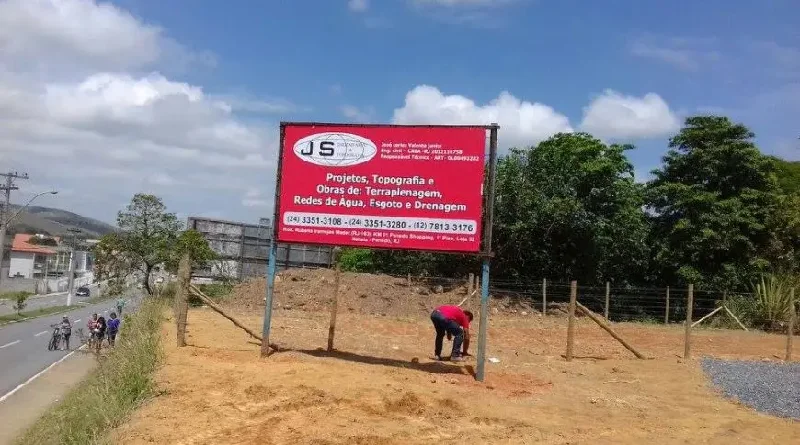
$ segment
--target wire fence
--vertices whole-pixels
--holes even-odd
[[[606,319],[616,322],[681,323],[685,322],[688,294],[688,287],[648,287],[601,285],[584,285],[577,283],[578,301],[594,312],[604,315]],[[547,280],[525,281],[501,279],[490,281],[489,292],[492,299],[509,299],[543,313],[552,310],[556,310],[569,302],[570,292],[570,283]],[[697,320],[708,315],[727,302],[741,298],[754,298],[755,294],[747,292],[726,292],[711,290],[693,289],[693,319]],[[472,277],[473,285],[469,284],[470,278],[455,278],[430,276],[424,277],[408,275],[409,283],[432,288],[440,287],[439,292],[448,292],[464,286],[474,289],[480,289],[477,277]],[[399,275],[389,275],[396,278],[405,278]]]

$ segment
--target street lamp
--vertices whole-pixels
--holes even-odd
[[[2,262],[5,256],[5,238],[7,227],[12,221],[36,199],[41,196],[49,194],[54,195],[58,194],[58,191],[47,191],[35,195],[31,198],[10,217],[4,221],[0,220],[0,282],[1,284],[3,279],[2,266]],[[10,208],[10,203],[7,199],[4,210],[6,211]]]

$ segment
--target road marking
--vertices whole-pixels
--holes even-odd
[[[43,335],[49,332],[50,331],[43,331],[34,335],[36,337]]]
[[[74,320],[74,323],[77,323],[81,321],[81,319],[78,319]]]
[[[86,345],[82,345],[82,346],[75,350],[67,354],[57,361],[53,363],[43,370],[38,373],[34,375],[24,382],[20,384],[12,390],[0,397],[0,403],[4,402],[8,398],[21,389],[26,386],[45,373],[74,354],[79,350],[84,349]]]
[[[102,313],[106,314],[109,312],[106,310]]]
[[[1,349],[14,345],[21,342],[19,341],[21,340],[18,340],[11,342],[4,345],[0,346],[0,350]]]

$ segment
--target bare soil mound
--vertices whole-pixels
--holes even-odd
[[[399,277],[361,273],[341,272],[339,287],[339,311],[381,316],[404,317],[414,317],[428,313],[438,306],[444,304],[458,304],[467,297],[467,280]],[[275,284],[274,307],[280,309],[290,309],[316,312],[328,310],[333,296],[335,271],[328,269],[290,269],[277,274]],[[266,280],[262,278],[248,281],[235,287],[231,295],[226,299],[225,304],[239,309],[252,310],[263,308],[266,291]],[[537,313],[529,304],[507,298],[492,300],[493,311],[527,315]],[[471,310],[477,314],[480,304],[480,292],[474,292],[461,307]]]

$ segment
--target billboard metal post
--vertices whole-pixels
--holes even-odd
[[[270,241],[270,247],[268,259],[266,282],[265,309],[262,332],[261,358],[269,355],[270,349],[270,343],[269,338],[270,334],[276,267],[278,244],[278,220],[280,209],[281,168],[282,164],[282,156],[279,155],[276,173],[276,177],[274,207],[274,216],[272,221],[273,229]],[[282,122],[280,126],[279,146],[282,151],[285,133],[285,126]]]
[[[262,335],[261,356],[266,357],[269,353],[270,345],[269,336],[271,323],[274,289],[274,285],[276,270],[276,260],[278,243],[273,236],[270,243],[269,257],[268,261],[266,283],[265,308]]]
[[[490,128],[488,177],[487,182],[487,197],[485,202],[486,216],[484,223],[483,256],[482,267],[480,320],[478,342],[477,361],[476,380],[483,382],[485,377],[486,344],[487,338],[490,270],[490,265],[492,250],[492,236],[493,214],[497,149],[497,139],[498,125],[493,123]]]

